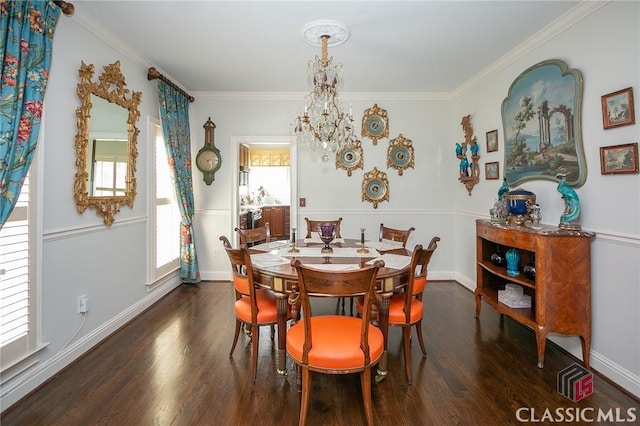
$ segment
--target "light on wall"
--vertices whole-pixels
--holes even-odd
[[[342,64],[333,62],[333,58],[328,57],[328,45],[335,46],[343,43],[348,37],[348,32],[344,25],[333,21],[316,21],[306,25],[302,32],[306,42],[312,45],[321,47],[321,55],[308,63],[308,77],[313,86],[312,91],[305,97],[304,112],[296,118],[294,126],[294,134],[297,138],[298,143],[308,146],[312,151],[320,153],[322,159],[325,163],[350,140],[355,139],[352,113],[350,108],[348,114],[344,109],[338,95],[338,89],[342,89]]]

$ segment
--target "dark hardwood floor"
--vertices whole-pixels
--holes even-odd
[[[276,347],[269,337],[269,327],[261,328],[258,376],[255,384],[250,377],[251,344],[243,334],[233,357],[228,356],[234,331],[233,298],[231,283],[204,282],[197,286],[181,286],[35,392],[7,410],[0,418],[1,425],[292,425],[298,424],[299,398],[294,365],[288,360],[288,377],[276,376]],[[536,367],[535,337],[532,331],[498,314],[487,305],[483,306],[479,322],[474,319],[475,306],[472,292],[454,282],[430,282],[425,292],[425,316],[423,326],[428,355],[423,359],[417,342],[412,345],[413,385],[407,385],[403,367],[400,329],[390,329],[389,376],[383,381],[373,385],[374,417],[378,425],[493,425],[520,424],[515,414],[521,407],[521,417],[548,425],[552,421],[540,421],[545,412],[569,414],[583,413],[582,420],[596,419],[599,410],[630,421],[629,413],[640,419],[640,402],[594,373],[594,392],[576,404],[556,391],[556,375],[576,360],[548,342],[544,370]],[[340,376],[314,375],[308,425],[358,425],[365,424],[358,375]],[[336,311],[335,300],[321,300],[322,310]]]

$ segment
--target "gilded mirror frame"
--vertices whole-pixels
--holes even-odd
[[[376,166],[370,171],[365,173],[362,182],[362,202],[367,201],[373,204],[374,209],[377,209],[379,203],[383,201],[389,201],[390,197],[389,188],[389,183],[386,172],[377,170]]]
[[[349,177],[352,177],[352,171],[358,168],[363,169],[363,148],[360,140],[356,140],[353,142],[349,143],[341,148],[336,154],[335,165],[337,169],[341,168],[346,170]]]
[[[138,107],[142,98],[142,92],[131,91],[126,88],[125,79],[120,70],[120,61],[104,66],[104,71],[98,78],[98,82],[91,81],[96,68],[91,64],[87,65],[82,60],[79,72],[80,81],[77,86],[77,93],[81,101],[81,106],[76,109],[77,131],[75,142],[77,171],[75,176],[74,195],[77,211],[82,214],[87,208],[94,208],[99,216],[103,217],[105,225],[110,226],[122,206],[133,207],[136,194],[136,179],[137,139],[139,132],[136,123],[140,117]],[[92,108],[91,94],[122,107],[128,111],[127,126],[128,139],[127,156],[126,186],[125,195],[121,196],[90,196],[88,188],[89,171],[87,162],[91,112]]]
[[[387,152],[387,168],[392,168],[397,170],[399,176],[402,176],[405,169],[414,168],[414,150],[411,140],[406,138],[400,133],[398,137],[389,141]]]

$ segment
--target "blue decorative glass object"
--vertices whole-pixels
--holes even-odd
[[[520,264],[520,254],[518,250],[519,249],[511,248],[505,254],[507,266],[507,275],[512,276],[518,276],[520,273],[519,262]]]

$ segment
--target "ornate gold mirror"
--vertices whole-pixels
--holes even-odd
[[[81,106],[76,110],[77,132],[75,143],[77,172],[75,177],[74,194],[77,209],[81,214],[89,207],[96,209],[97,213],[102,216],[106,225],[110,226],[123,205],[133,207],[136,191],[136,178],[137,138],[139,131],[135,125],[141,115],[137,109],[142,97],[142,92],[131,92],[126,87],[125,79],[120,70],[120,61],[104,66],[104,71],[97,82],[92,81],[95,68],[82,62],[79,71],[80,82],[77,87],[77,93],[81,101]]]

